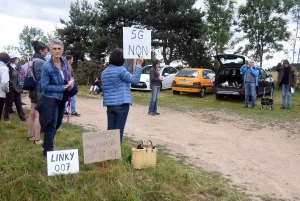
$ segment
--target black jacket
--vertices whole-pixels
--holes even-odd
[[[55,98],[51,98],[43,96],[42,96],[37,105],[35,109],[39,112],[39,117],[41,128],[41,132],[44,132],[45,127],[52,121],[54,117],[54,113],[56,111],[52,108],[55,108],[56,99]]]

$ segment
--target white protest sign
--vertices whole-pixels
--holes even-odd
[[[52,176],[58,174],[68,174],[75,173],[79,172],[79,164],[78,153],[78,149],[71,149],[73,150],[69,150],[51,151],[47,152],[47,168],[48,176]]]
[[[121,158],[120,136],[120,131],[118,130],[104,130],[106,131],[91,132],[82,134],[83,140],[84,164],[88,163],[101,162],[107,160],[117,159]]]
[[[123,27],[123,53],[124,58],[133,59],[137,59],[139,55],[144,57],[144,59],[151,59],[151,31],[149,30],[138,29],[126,27]]]

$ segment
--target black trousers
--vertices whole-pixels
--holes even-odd
[[[5,101],[5,98],[0,98],[0,122],[1,120],[2,114]]]

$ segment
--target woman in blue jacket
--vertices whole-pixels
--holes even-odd
[[[44,147],[43,155],[46,156],[48,151],[53,151],[54,149],[53,143],[56,132],[61,125],[64,114],[65,106],[65,100],[63,99],[64,91],[73,89],[73,81],[75,80],[70,80],[70,77],[67,71],[67,63],[66,59],[62,57],[63,49],[63,43],[57,39],[53,39],[50,43],[50,50],[52,57],[46,61],[42,68],[41,73],[41,85],[42,97],[39,102],[37,107],[40,114],[40,122],[42,129],[45,133],[44,138],[43,149]],[[44,108],[41,112],[38,108]],[[46,110],[50,108],[50,111]]]
[[[250,60],[249,62],[250,64],[248,67],[245,63],[240,69],[240,71],[243,72],[244,76],[244,80],[245,96],[244,108],[248,108],[249,96],[250,94],[251,96],[251,108],[252,110],[255,106],[256,98],[256,86],[258,86],[258,80],[259,70],[254,64],[254,60]]]
[[[111,52],[109,59],[109,66],[103,71],[102,76],[102,88],[104,97],[103,98],[103,105],[107,107],[108,130],[120,129],[120,142],[122,143],[123,134],[129,110],[129,105],[132,105],[132,100],[130,87],[130,83],[136,84],[139,83],[140,78],[142,69],[143,57],[138,58],[136,67],[134,75],[130,74],[122,65],[124,64],[123,51],[117,48]]]

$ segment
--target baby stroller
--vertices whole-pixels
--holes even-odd
[[[264,106],[269,106],[269,109],[272,110],[273,110],[273,88],[271,87],[264,87],[264,91],[263,96],[261,99],[261,108],[262,110]],[[270,98],[266,98],[265,96],[266,90],[267,89],[269,88],[271,89]]]

